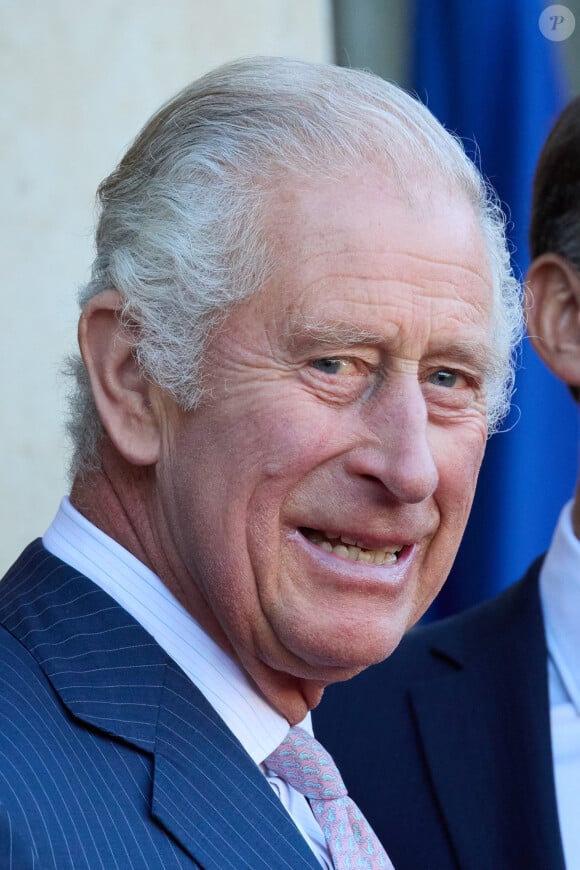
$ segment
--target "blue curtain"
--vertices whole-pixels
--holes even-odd
[[[555,119],[569,97],[563,69],[562,45],[544,38],[537,23],[544,6],[539,0],[487,0],[473,3],[466,0],[417,0],[415,9],[413,89],[447,128],[461,136],[469,153],[496,188],[511,217],[510,234],[515,272],[523,277],[528,265],[527,233],[533,173],[539,151]],[[548,371],[524,341],[512,413],[503,426],[504,431],[490,440],[468,529],[449,581],[426,618],[433,619],[452,613],[491,596],[518,578],[533,558],[547,547],[561,507],[572,495],[576,476],[578,435],[577,411],[565,388]]]

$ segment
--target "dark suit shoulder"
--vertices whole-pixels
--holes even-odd
[[[456,616],[410,631],[395,652],[384,662],[369,669],[350,681],[329,687],[313,717],[315,733],[336,759],[350,792],[382,840],[398,870],[462,870],[466,868],[563,868],[552,775],[545,636],[538,587],[539,559],[521,580],[495,598]]]
[[[332,722],[337,715],[344,716],[344,707],[353,702],[358,706],[363,698],[370,715],[383,714],[385,693],[392,692],[396,696],[406,695],[409,686],[460,670],[470,662],[483,656],[500,655],[504,645],[510,646],[515,636],[519,638],[528,634],[541,639],[536,645],[538,652],[543,645],[544,633],[538,588],[538,576],[543,558],[538,558],[521,579],[494,598],[463,612],[430,624],[417,626],[406,634],[396,650],[384,661],[368,668],[352,680],[332,685],[326,689],[323,701],[313,718],[323,732],[329,726],[334,730]]]
[[[538,585],[538,579],[543,557],[539,557],[522,578],[495,597],[463,612],[430,624],[418,626],[407,633],[399,646],[387,660],[374,668],[369,669],[369,679],[376,680],[378,676],[405,684],[412,680],[423,678],[427,679],[450,670],[462,668],[474,659],[488,655],[491,649],[511,644],[514,633],[520,634],[519,628],[525,624],[536,636],[543,636],[543,626]]]

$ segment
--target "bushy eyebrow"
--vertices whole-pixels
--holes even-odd
[[[346,347],[361,345],[385,345],[385,336],[355,326],[351,323],[335,320],[330,320],[323,323],[305,321],[299,324],[290,324],[287,333],[287,344],[290,350],[298,350],[306,352],[310,349],[314,349],[320,346],[331,345]]]
[[[435,348],[432,353],[433,356],[442,357],[449,360],[452,364],[465,365],[471,368],[474,368],[481,372],[486,379],[495,375],[497,369],[497,365],[490,347],[478,342],[457,341],[451,344]]]
[[[318,348],[326,346],[341,347],[367,346],[388,347],[389,339],[384,335],[360,328],[350,323],[337,320],[330,320],[322,323],[305,321],[299,324],[289,324],[287,335],[287,345],[289,350],[302,353],[316,352]],[[485,379],[496,375],[497,365],[492,349],[483,343],[458,340],[458,341],[433,348],[430,354],[434,358],[439,357],[449,360],[450,364],[465,365],[479,371]]]

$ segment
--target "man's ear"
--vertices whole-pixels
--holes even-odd
[[[151,399],[152,386],[140,373],[134,354],[127,329],[122,326],[119,316],[122,308],[121,297],[117,291],[107,290],[96,295],[85,305],[79,321],[78,340],[83,360],[87,369],[95,402],[103,427],[117,450],[129,463],[136,465],[152,465],[158,460],[160,447],[160,432],[159,423]]]
[[[553,373],[567,385],[580,386],[580,274],[566,259],[555,253],[545,253],[533,261],[526,276],[526,306],[528,335],[536,351]]]

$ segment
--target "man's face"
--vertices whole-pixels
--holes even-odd
[[[491,279],[480,231],[470,206],[433,189],[419,208],[402,201],[382,175],[367,174],[338,183],[289,183],[277,198],[268,223],[278,265],[263,291],[237,307],[211,340],[204,372],[208,398],[195,412],[171,411],[166,420],[163,454],[157,468],[159,502],[180,597],[196,616],[202,599],[213,615],[205,627],[232,649],[261,686],[264,673],[278,675],[282,687],[288,675],[322,683],[344,678],[388,656],[434,598],[448,574],[467,520],[486,439],[484,377],[490,349]]]

